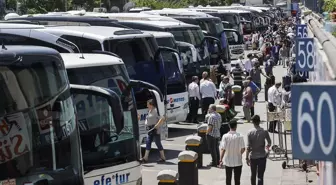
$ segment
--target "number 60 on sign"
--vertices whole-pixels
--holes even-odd
[[[306,71],[312,71],[314,70],[315,58],[315,51],[314,42],[313,38],[297,38],[296,41],[296,70],[299,71],[305,72]]]
[[[336,136],[336,97],[334,94],[336,91],[336,82],[324,82],[321,84],[305,83],[292,86],[292,122],[293,144],[293,157],[297,159],[321,160],[326,161],[336,161],[336,148],[335,144]]]

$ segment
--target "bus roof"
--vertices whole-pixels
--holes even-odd
[[[142,32],[151,34],[156,38],[163,38],[170,37],[174,37],[173,34],[169,33],[170,32],[165,32],[151,31],[144,31]]]
[[[94,16],[85,16],[87,17],[79,16],[52,16],[40,15],[38,16],[19,17],[11,18],[7,19],[10,20],[24,20],[35,21],[33,20],[40,21],[63,21],[80,22],[93,21],[104,22],[108,22],[106,21],[113,22],[118,22],[117,20],[113,19],[96,17]]]
[[[145,33],[139,30],[133,29],[128,29],[112,27],[96,26],[58,26],[56,27],[47,27],[43,31],[60,36],[61,35],[66,34],[79,37],[83,37],[91,39],[97,40],[102,43],[102,42],[106,40],[117,39],[138,38],[147,37],[153,37],[153,36],[147,33]]]
[[[187,16],[204,17],[214,17],[210,15],[203,12],[198,12],[192,11],[188,9],[170,9],[166,8],[168,9],[158,10],[146,11],[140,12],[143,14],[160,15],[165,14],[169,15],[182,16]]]
[[[235,10],[227,9],[216,9],[202,8],[198,8],[196,9],[192,9],[193,11],[197,11],[207,13],[207,12],[210,13],[218,13],[222,14],[220,13],[224,14],[231,13],[237,14],[238,13],[233,11]]]
[[[0,25],[0,29],[41,29],[45,28],[44,26],[31,24],[23,24],[7,23],[1,23]]]
[[[163,29],[168,28],[181,28],[185,27],[190,28],[199,28],[199,26],[188,24],[184,23],[180,21],[176,22],[166,21],[141,21],[135,20],[137,21],[131,20],[124,20],[119,22],[123,23],[122,22],[132,23],[136,23],[144,25],[148,25],[149,26],[163,28]]]
[[[124,64],[122,60],[120,58],[105,54],[93,54],[83,53],[85,54],[79,53],[61,53],[61,56],[63,59],[65,66],[67,69],[78,68],[92,67],[99,66],[104,66],[111,65]]]
[[[178,22],[178,21],[172,18],[164,16],[154,15],[147,14],[143,13],[97,13],[95,14],[85,14],[85,16],[93,16],[98,17],[109,18],[119,20],[139,20],[156,21],[174,21]]]
[[[6,45],[4,46],[8,49],[3,49],[1,50],[1,54],[6,54],[4,53],[8,52],[12,54],[14,53],[17,55],[37,55],[41,54],[46,55],[59,55],[59,53],[54,49],[47,47],[40,46],[24,45],[10,45],[6,46]],[[1,63],[0,65],[1,67]]]

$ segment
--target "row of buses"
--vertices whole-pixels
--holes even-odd
[[[187,84],[194,75],[200,76],[203,71],[210,71],[210,66],[223,66],[229,71],[231,60],[244,54],[243,44],[244,26],[253,22],[239,17],[239,11],[250,12],[246,10],[229,9],[227,16],[223,7],[205,9],[174,9],[155,10],[136,13],[101,13],[80,11],[56,12],[45,14],[20,16],[11,14],[6,16],[6,20],[0,23],[1,52],[0,50],[0,184],[37,185],[83,185],[142,184],[141,166],[138,160],[141,156],[141,145],[146,137],[145,119],[147,111],[146,106],[147,99],[155,99],[159,115],[167,117],[161,136],[164,139],[168,137],[168,124],[185,121],[189,110]],[[251,20],[254,15],[251,6]],[[251,29],[257,29],[253,23]],[[272,14],[267,10],[265,14]]]

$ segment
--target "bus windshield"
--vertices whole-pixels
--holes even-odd
[[[0,165],[0,181],[15,178],[14,184],[23,184],[31,182],[35,182],[42,179],[35,175],[43,174],[43,178],[52,179],[52,184],[67,184],[65,185],[77,184],[80,176],[81,157],[78,151],[80,149],[76,127],[75,111],[72,101],[66,73],[64,68],[63,61],[58,57],[50,55],[46,56],[40,55],[24,55],[18,63],[4,66],[0,66],[0,142],[8,144],[1,146]]]
[[[195,46],[197,50],[198,55],[197,57],[198,63],[199,61],[198,65],[204,66],[208,66],[210,62],[210,59],[208,49],[206,44],[204,44],[204,35],[201,29],[202,28],[170,28],[168,31],[174,35],[176,41],[186,42]],[[195,66],[190,65],[187,69],[187,71],[194,70],[195,70]]]
[[[135,140],[138,136],[138,132],[136,107],[133,101],[133,96],[131,92],[131,88],[127,88],[129,84],[129,78],[124,65],[112,65],[110,66],[102,66],[75,68],[67,69],[69,79],[72,84],[88,85],[92,85],[110,89],[116,92],[120,97],[122,103],[124,118],[124,127],[122,128],[120,123],[114,123],[112,116],[109,112],[114,111],[104,109],[107,104],[97,108],[96,103],[101,101],[95,97],[85,97],[77,96],[73,98],[78,112],[78,119],[81,137],[84,171],[87,172],[94,169],[111,166],[127,162],[135,161],[137,156]],[[96,116],[97,115],[105,115],[104,117]]]
[[[192,44],[193,45],[196,47],[200,47],[204,38],[204,35],[201,29],[193,28],[171,28],[169,32],[172,33],[177,41],[180,41]]]
[[[252,21],[252,17],[250,13],[242,13],[238,14],[245,20],[248,21]]]
[[[131,79],[141,80],[152,84],[156,86],[164,93],[165,91],[165,87],[162,79],[164,79],[164,70],[159,61],[154,61],[155,54],[158,48],[158,46],[154,37],[141,37],[143,38],[117,39],[104,41],[104,47],[106,51],[109,51],[114,53],[121,57],[124,62],[127,69],[128,74]],[[154,79],[153,75],[157,75]]]
[[[156,38],[156,40],[159,46],[163,46],[175,49],[178,49],[174,40],[174,38],[170,37],[159,37],[161,38]]]
[[[202,28],[201,29],[206,31],[212,35],[217,37],[224,29],[223,25],[220,20],[221,19],[212,19],[204,20],[200,19],[199,22],[200,24],[198,25]]]

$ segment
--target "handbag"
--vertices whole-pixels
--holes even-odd
[[[158,134],[157,133],[157,129],[154,128],[154,124],[153,126],[147,126],[148,135],[150,136]]]

